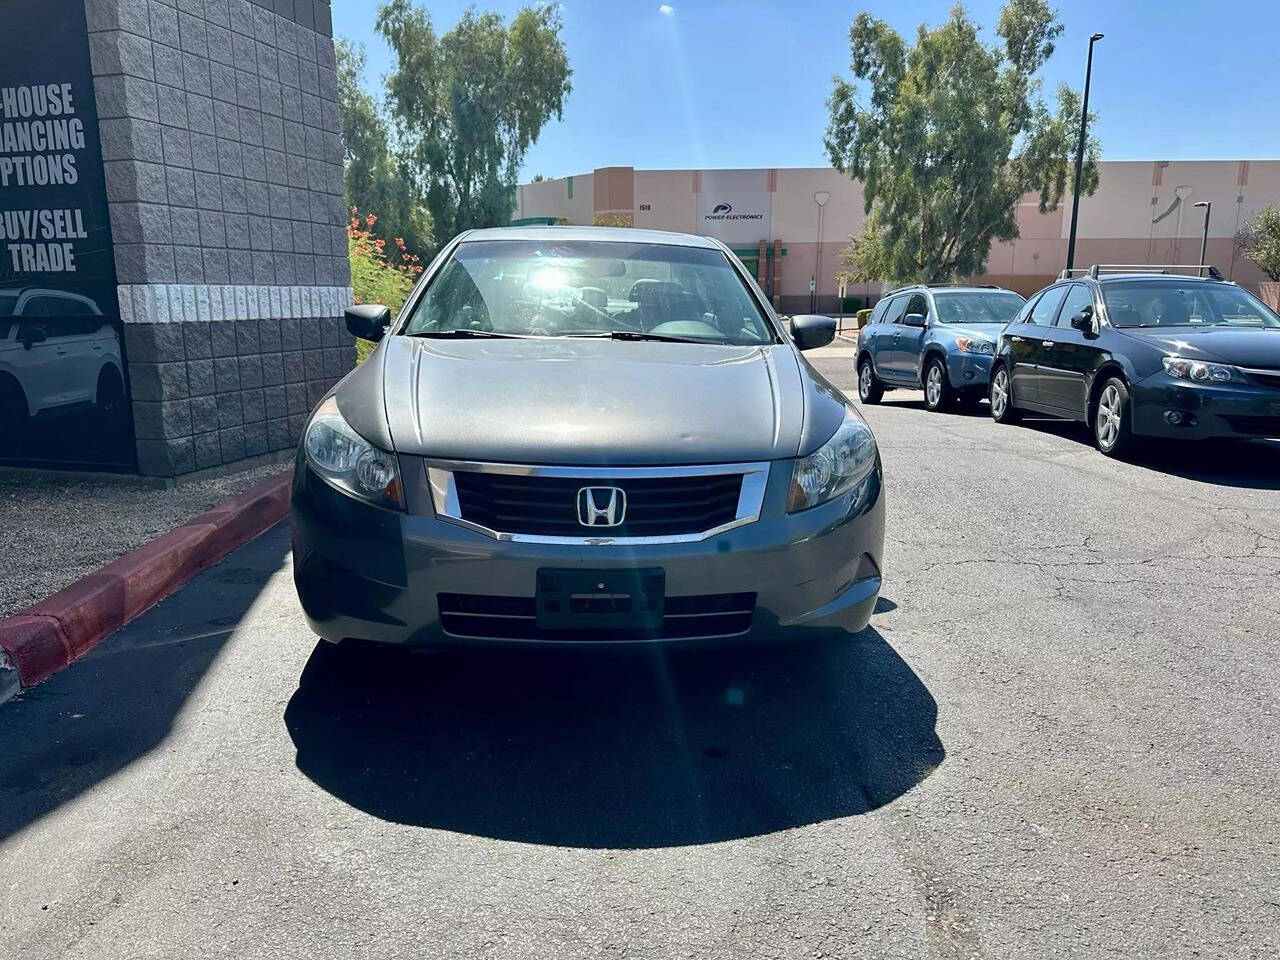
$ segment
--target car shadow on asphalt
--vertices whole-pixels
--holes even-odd
[[[595,848],[654,848],[748,837],[866,812],[896,799],[931,774],[946,753],[936,733],[937,704],[915,672],[873,628],[853,637],[695,651],[485,651],[420,655],[399,651],[317,644],[284,717],[296,747],[298,768],[317,785],[356,808],[391,821],[529,843]]]
[[[1135,465],[1186,479],[1223,486],[1268,490],[1280,490],[1280,442],[1261,440],[1168,440],[1143,438],[1127,460]],[[1094,456],[1103,457],[1095,448],[1090,427],[1079,422],[1036,417],[1023,419],[1021,426],[1077,442]]]
[[[957,404],[942,412],[930,412],[925,403],[922,391],[902,391],[902,397],[897,390],[886,394],[879,406],[891,409],[895,408],[917,410],[924,416],[941,417],[974,417],[990,419],[990,409],[988,401],[980,401],[968,406]]]
[[[1280,442],[1260,440],[1222,440],[1190,441],[1143,439],[1128,460],[1133,464],[1170,475],[1223,486],[1269,490],[1280,490]],[[1081,422],[1024,414],[1021,427],[1071,440],[1099,456],[1089,427]],[[972,408],[949,411],[947,416],[990,418],[990,406],[984,403]],[[915,409],[927,414],[923,399],[886,399],[882,406]]]
[[[288,528],[283,523],[202,573],[193,582],[105,640],[77,662],[0,708],[0,842],[107,780],[160,745],[171,732],[176,718],[270,578],[282,568],[289,550]]]

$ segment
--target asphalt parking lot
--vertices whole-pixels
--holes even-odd
[[[823,957],[1265,957],[1280,951],[1280,449],[1264,446],[1156,451],[1137,463],[1115,463],[1091,449],[1084,429],[1046,422],[1000,428],[986,416],[929,415],[918,393],[893,393],[865,412],[881,446],[890,506],[884,594],[870,629],[842,644],[690,653],[362,657],[315,645],[297,610],[283,525],[239,551],[64,672],[0,710],[0,956],[9,957]],[[855,380],[848,350],[821,351],[814,363],[852,396]]]

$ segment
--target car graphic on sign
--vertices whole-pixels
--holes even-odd
[[[30,416],[86,403],[111,413],[123,406],[125,395],[119,333],[103,316],[95,301],[83,295],[48,289],[30,288],[21,290],[0,290],[0,435],[25,424]]]

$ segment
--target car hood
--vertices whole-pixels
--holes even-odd
[[[1280,329],[1213,327],[1180,326],[1168,328],[1125,328],[1123,333],[1147,342],[1169,354],[1188,358],[1222,362],[1247,367],[1280,368]]]
[[[965,324],[942,324],[939,328],[954,336],[965,336],[986,339],[994,344],[1007,323],[986,323],[978,324],[969,323]]]
[[[358,431],[369,420],[366,395],[375,384],[364,382],[380,367],[380,398],[385,404],[386,440],[398,452],[444,459],[574,465],[648,465],[744,462],[792,457],[828,439],[843,417],[843,401],[785,345],[736,346],[562,338],[450,340],[390,337],[364,365],[375,369],[355,372],[337,393],[339,408]],[[378,425],[368,425],[375,443]]]

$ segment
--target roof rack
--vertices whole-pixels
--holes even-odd
[[[929,282],[908,284],[890,290],[881,296],[886,297],[906,290],[922,288],[963,288],[986,289],[1000,289],[997,285],[993,284],[954,282]]]
[[[1207,271],[1208,279],[1220,281],[1226,279],[1215,265],[1200,264],[1094,264],[1087,268],[1064,269],[1058,276],[1058,281],[1070,279],[1074,276],[1088,276],[1096,280],[1100,273],[1138,273],[1183,274],[1201,276]]]

